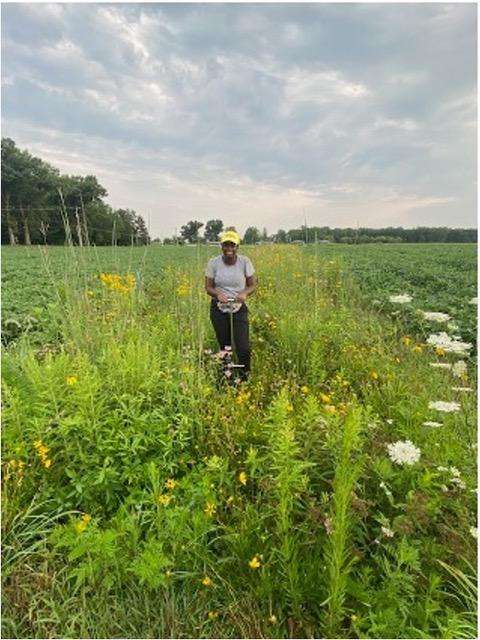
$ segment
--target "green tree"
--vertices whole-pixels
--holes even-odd
[[[47,204],[47,196],[55,187],[58,181],[59,173],[55,168],[25,151],[19,150],[12,139],[6,138],[2,140],[2,206],[5,212],[2,218],[2,227],[6,228],[10,243],[14,244],[20,237],[26,245],[32,244],[32,239],[37,240],[36,236],[43,225],[49,221],[49,212]]]
[[[219,241],[219,235],[223,229],[223,222],[219,219],[213,219],[206,222],[204,233],[205,240],[210,241]]]
[[[197,242],[199,229],[203,226],[203,223],[196,221],[189,221],[187,224],[182,226],[180,233],[182,238],[189,243],[193,243]]]
[[[248,227],[245,232],[244,234],[243,241],[245,244],[254,244],[260,240],[260,234],[259,230],[255,227]]]

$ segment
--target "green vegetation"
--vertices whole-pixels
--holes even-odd
[[[2,138],[1,149],[2,210],[1,225],[1,244],[58,244],[73,243],[81,246],[91,244],[102,245],[116,243],[120,245],[145,244],[149,242],[149,235],[143,218],[130,209],[114,209],[102,200],[108,193],[94,175],[82,176],[61,175],[56,168],[24,150],[20,150],[10,138]]]
[[[406,291],[406,280],[386,276],[381,299],[410,291],[413,307],[393,319],[368,301],[375,290],[371,256],[365,257],[366,291],[360,289],[348,257],[323,248],[277,246],[246,248],[257,269],[260,285],[250,304],[253,357],[253,378],[238,389],[219,380],[218,365],[208,352],[216,349],[202,283],[206,258],[217,250],[209,247],[87,248],[48,249],[43,269],[40,250],[14,248],[4,251],[7,293],[4,313],[13,313],[15,289],[24,306],[38,304],[38,329],[13,337],[4,353],[3,520],[4,536],[3,635],[7,637],[476,637],[476,430],[474,393],[475,371],[469,356],[437,351],[416,334],[405,335],[403,321],[422,298],[421,282]],[[457,293],[471,297],[470,269],[475,257],[463,246],[463,268],[457,269]],[[448,402],[449,413],[428,407],[431,401]],[[456,364],[462,358],[467,370],[430,366]],[[468,304],[463,311],[475,315],[476,307]]]
[[[319,247],[307,247],[310,253],[318,252],[323,257],[341,259],[345,266],[345,275],[352,273],[358,286],[375,308],[400,319],[407,331],[425,337],[434,329],[460,334],[465,341],[475,344],[477,337],[476,309],[470,302],[477,294],[477,244],[430,244],[426,245],[387,245],[353,246],[323,245]],[[428,322],[422,317],[421,310],[448,313],[458,328],[451,330],[445,325]],[[389,302],[389,295],[408,293],[412,298],[411,304],[400,307]]]

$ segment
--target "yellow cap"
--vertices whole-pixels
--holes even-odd
[[[240,237],[236,231],[231,230],[223,232],[220,236],[220,240],[221,244],[225,243],[226,242],[231,242],[237,245],[241,244],[240,243]]]

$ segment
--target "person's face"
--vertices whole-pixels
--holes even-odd
[[[228,259],[235,257],[237,250],[237,245],[231,242],[224,242],[226,243],[222,243],[222,251],[224,256]]]

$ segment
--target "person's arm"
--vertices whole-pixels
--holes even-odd
[[[205,277],[205,289],[208,295],[215,299],[219,300],[221,302],[228,302],[228,297],[215,287],[215,283],[214,278]]]
[[[246,277],[246,285],[245,289],[238,293],[236,297],[236,301],[241,302],[245,302],[247,296],[254,292],[256,288],[256,279],[254,275]]]

